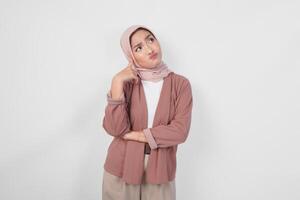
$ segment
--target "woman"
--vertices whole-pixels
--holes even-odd
[[[107,104],[105,108],[105,114],[102,123],[104,129],[113,139],[108,149],[104,166],[104,170],[102,186],[102,200],[176,200],[175,180],[176,168],[176,153],[178,145],[186,141],[189,131],[191,122],[193,101],[191,85],[187,78],[172,71],[169,68],[162,60],[162,52],[157,38],[148,27],[141,25],[133,25],[126,29],[121,37],[120,43],[125,55],[129,62],[128,66],[123,69],[114,76],[111,83],[111,88],[107,94]]]

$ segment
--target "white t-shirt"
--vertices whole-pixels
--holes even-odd
[[[141,80],[144,90],[146,99],[148,114],[148,128],[151,128],[153,124],[154,116],[159,99],[163,82],[164,80],[162,79],[161,81],[155,82],[143,80]]]

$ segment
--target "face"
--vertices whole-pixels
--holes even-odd
[[[132,35],[131,40],[131,47],[133,54],[134,57],[136,61],[141,67],[148,68],[152,68],[154,67],[161,62],[162,56],[161,49],[159,43],[153,35],[149,31],[141,29],[137,31]],[[153,57],[151,56],[154,55]]]

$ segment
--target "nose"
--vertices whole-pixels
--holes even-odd
[[[152,48],[151,48],[147,45],[146,44],[146,49],[148,54],[151,54],[153,52]]]

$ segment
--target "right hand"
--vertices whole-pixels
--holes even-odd
[[[114,76],[114,78],[119,80],[122,81],[126,81],[135,80],[136,82],[138,81],[138,77],[136,72],[134,71],[132,67],[134,66],[132,66],[133,64],[131,60],[128,65]]]

